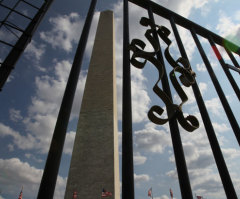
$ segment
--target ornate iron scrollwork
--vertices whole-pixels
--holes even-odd
[[[142,40],[138,39],[133,39],[129,47],[129,48],[133,53],[130,60],[131,64],[137,68],[143,69],[148,60],[150,62],[157,68],[159,74],[159,78],[153,87],[153,90],[157,96],[161,99],[166,106],[168,113],[168,118],[163,118],[159,117],[164,113],[164,109],[157,105],[152,106],[148,112],[148,116],[151,121],[156,124],[162,125],[168,122],[170,119],[175,117],[183,128],[188,131],[191,132],[199,127],[199,123],[196,117],[192,115],[184,116],[182,111],[182,107],[185,102],[187,102],[188,98],[186,94],[177,79],[176,73],[180,73],[179,79],[182,84],[187,87],[191,86],[195,82],[195,78],[196,74],[192,70],[190,64],[186,58],[180,57],[175,61],[171,55],[169,51],[170,46],[172,42],[168,37],[171,33],[169,29],[163,26],[159,26],[152,23],[150,19],[142,17],[140,21],[140,25],[151,28],[146,30],[145,36],[155,51],[151,52],[144,51],[146,44]],[[169,96],[157,85],[162,78],[164,73],[164,68],[162,62],[155,57],[160,50],[159,42],[154,38],[154,31],[156,31],[158,36],[168,45],[164,52],[165,57],[169,63],[173,68],[169,75],[173,86],[174,87],[182,102],[178,105],[173,103]],[[144,60],[144,61],[137,60],[138,57]]]

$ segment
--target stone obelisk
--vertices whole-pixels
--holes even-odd
[[[117,110],[116,85],[116,75],[114,47],[114,28],[113,11],[106,11],[101,12],[92,53],[81,108],[73,151],[65,195],[65,199],[72,199],[74,192],[77,193],[77,199],[101,199],[101,195],[103,188],[113,194],[108,198],[120,199],[119,169],[118,150]]]

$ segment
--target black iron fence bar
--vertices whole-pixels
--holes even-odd
[[[191,199],[193,198],[190,182],[187,167],[183,149],[181,138],[177,121],[175,118],[171,118],[169,122],[170,131],[172,140],[174,155],[175,155],[176,165],[179,181],[182,198],[186,198]],[[160,60],[164,68],[164,74],[162,80],[162,84],[163,90],[169,97],[172,102],[172,96],[169,84],[163,57],[162,53],[161,48],[157,54],[157,59]],[[150,6],[149,5],[148,11],[149,17],[151,21],[155,24],[155,22],[152,10]],[[158,44],[160,48],[160,43],[155,27],[151,27],[154,28],[154,36],[158,43]],[[167,108],[167,113],[169,113],[169,111]]]
[[[240,47],[214,33],[195,23],[165,8],[150,0],[128,0],[131,2],[143,8],[148,9],[148,5],[152,7],[153,14],[154,13],[167,19],[170,20],[171,17],[174,17],[175,21],[175,23],[187,29],[191,28],[190,27],[194,28],[197,34],[203,37],[208,39],[208,35],[211,35],[214,42],[217,44],[222,46],[223,42],[224,41],[229,42],[229,46],[232,46],[233,49],[238,49],[234,52],[239,55],[240,55]]]
[[[18,11],[3,4],[0,4],[0,6],[1,6],[13,12],[14,12],[19,15],[27,19],[32,20],[32,18],[27,16],[28,15],[25,15]],[[20,1],[19,0],[19,2],[20,2]]]
[[[24,0],[21,0],[21,1],[34,8],[38,10],[40,9],[40,8]]]
[[[24,32],[24,30],[18,27],[14,24],[8,23],[10,22],[6,23],[8,21],[4,22],[3,21],[3,25],[6,27],[7,26],[12,28],[21,32]]]
[[[1,20],[0,28],[1,28],[12,12],[12,10],[10,10],[6,16],[3,20],[2,22]],[[15,4],[12,9],[15,9],[20,2],[22,0],[18,0]],[[1,4],[0,3],[0,5],[1,5]]]
[[[5,26],[6,29],[17,38],[19,39],[20,35],[19,37],[12,29],[7,26]]]
[[[240,145],[240,132],[239,127],[235,118],[229,105],[221,87],[217,79],[209,61],[197,37],[194,37],[195,42],[202,58],[205,65],[207,69],[214,86],[222,103],[223,106],[228,118],[234,132],[239,145]],[[194,29],[193,27],[192,29]]]
[[[132,116],[131,93],[131,76],[129,46],[129,22],[128,1],[124,0],[123,3],[123,21],[124,19],[123,28],[123,83],[122,114],[122,198],[134,199],[134,175],[133,158],[132,123]]]
[[[217,166],[227,197],[228,198],[233,198],[233,199],[237,198],[236,195],[230,176],[223,156],[221,150],[220,146],[217,139],[216,135],[209,116],[203,99],[199,88],[197,82],[195,82],[192,86],[196,101],[198,105],[206,131],[213,153]],[[175,23],[173,18],[171,18],[170,21],[176,40],[180,51],[183,58],[189,60],[187,54],[185,50],[179,34]],[[194,29],[191,29],[191,34],[192,32],[193,37],[197,37],[195,33]],[[195,45],[198,45],[197,41]],[[196,39],[198,38],[193,38]]]
[[[240,73],[240,69],[237,68],[229,64],[225,63],[225,66],[228,67],[228,68]]]
[[[94,13],[97,0],[92,0],[90,6],[84,26],[82,32],[78,46],[76,52],[70,73],[60,108],[53,135],[49,151],[44,170],[39,190],[37,198],[40,199],[52,199],[53,197],[60,164],[66,133],[68,124],[73,102],[81,67],[83,57],[86,46],[87,41],[92,20]]]
[[[231,51],[230,51],[225,48],[225,49],[231,60],[234,65],[237,69],[240,69],[240,67],[237,61],[233,55]]]
[[[223,91],[212,69],[210,64],[205,66],[207,67],[207,68],[210,73],[210,75],[214,84],[216,90],[219,96],[221,102],[228,118],[239,144],[240,146],[240,129],[238,124],[229,104]],[[211,37],[212,36],[209,36],[209,40],[210,44],[211,45],[214,52],[219,60],[221,64],[225,64],[218,50]]]
[[[0,91],[1,91],[7,79],[15,65],[17,61],[21,55],[28,44],[31,40],[31,38],[39,24],[44,16],[46,12],[49,8],[53,1],[54,0],[49,0],[44,2],[40,9],[29,24],[25,30],[25,31],[18,40],[14,47],[13,47],[8,55],[3,62],[0,68]]]
[[[2,40],[0,40],[0,43],[2,43],[9,46],[13,47],[15,46]]]
[[[225,62],[217,47],[211,38],[211,36],[209,36],[209,41],[214,52],[225,73],[228,79],[238,98],[239,100],[240,98],[240,92],[239,88],[234,79],[232,76],[232,75],[229,70],[226,66]]]

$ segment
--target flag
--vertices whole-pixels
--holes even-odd
[[[77,192],[75,190],[73,193],[73,199],[77,199]]]
[[[22,199],[23,192],[22,194],[23,186],[19,195],[18,199]]]
[[[203,199],[203,197],[201,196],[197,196],[196,195],[197,199]]]
[[[148,191],[148,196],[151,197],[152,197],[152,189],[151,187]]]
[[[105,197],[112,196],[112,193],[107,191],[103,188],[102,192],[101,197]]]
[[[172,199],[173,197],[173,193],[170,187],[170,195]]]

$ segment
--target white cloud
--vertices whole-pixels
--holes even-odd
[[[13,158],[9,159],[0,159],[0,169],[2,174],[0,180],[1,187],[2,191],[3,191],[10,196],[16,198],[20,192],[22,185],[23,187],[23,198],[25,197],[32,198],[36,198],[43,170],[34,168],[27,163],[22,161],[17,158]],[[54,199],[63,199],[66,183],[66,179],[59,176],[58,177],[55,194]]]
[[[71,155],[72,153],[74,143],[76,132],[72,132],[72,131],[66,134],[66,138],[63,151],[64,151],[65,154],[67,154]]]
[[[224,155],[224,156],[226,159],[230,159],[239,158],[240,154],[240,153],[237,149],[233,148],[226,148],[222,149],[222,151]]]
[[[186,52],[188,56],[188,59],[191,61],[193,57],[193,55],[196,49],[196,46],[194,40],[192,38],[190,31],[187,30],[183,28],[178,27],[180,28],[178,28],[179,32],[181,38]]]
[[[221,198],[221,199],[225,198],[225,196],[222,185],[219,175],[212,171],[214,170],[207,168],[202,168],[200,169],[189,170],[189,172],[190,180],[193,192],[198,193],[198,194],[208,198]],[[177,174],[176,170],[172,170],[168,172],[167,171],[166,175],[172,178],[177,179]]]
[[[148,151],[156,153],[163,153],[166,147],[171,146],[171,139],[169,135],[165,131],[156,129],[156,127],[154,124],[150,123],[149,123],[147,124],[146,124],[144,129],[140,130],[134,132],[134,136],[135,142],[137,149],[141,150]]]
[[[24,122],[27,130],[35,135],[39,141],[39,148],[45,153],[47,152],[51,137],[55,124],[59,108],[65,88],[67,79],[71,65],[70,61],[64,60],[56,63],[55,70],[56,77],[44,76],[36,78],[36,87],[37,85],[36,95],[32,99],[32,104],[29,108],[29,116],[25,118]],[[80,75],[72,110],[71,119],[76,118],[79,114],[80,107],[81,103],[82,95],[85,83],[85,77]],[[67,133],[67,138],[71,138],[72,132],[68,135]],[[67,148],[65,152],[69,153],[69,148]],[[72,144],[72,140],[67,143]]]
[[[50,142],[54,128],[59,108],[65,88],[67,79],[71,65],[70,61],[64,60],[60,62],[55,61],[55,73],[56,77],[51,77],[46,75],[40,77],[36,77],[36,95],[33,96],[31,105],[28,108],[28,114],[23,120],[23,124],[28,134],[23,134],[18,132],[11,128],[3,124],[0,125],[1,130],[1,136],[11,136],[13,139],[13,143],[19,148],[24,150],[29,149],[36,149],[43,153],[47,153],[49,148]],[[80,74],[79,83],[77,89],[72,111],[71,119],[75,118],[78,116],[80,108],[81,100],[85,82],[85,77]],[[67,139],[64,152],[69,154],[71,150],[73,141],[73,133],[67,134]],[[16,112],[16,111],[12,110],[11,113]],[[20,111],[18,115],[20,116]]]
[[[43,115],[50,114],[57,115],[59,106],[60,105],[65,88],[69,73],[71,67],[71,63],[69,60],[65,60],[59,61],[55,60],[54,62],[55,66],[55,73],[56,77],[51,76],[46,76],[36,77],[35,84],[36,82],[36,95],[32,97],[32,104],[29,108],[29,112],[31,116],[38,113]],[[86,78],[83,73],[85,72],[83,70],[80,75],[78,84],[72,110],[72,118],[78,116],[80,108],[81,100],[84,87]]]
[[[202,94],[204,94],[207,90],[207,84],[203,82],[199,82],[199,88]]]
[[[39,163],[43,162],[43,160],[39,158],[36,158],[35,155],[34,155],[30,153],[26,153],[25,156],[26,158],[31,159]]]
[[[38,44],[36,41],[32,40],[31,41],[27,46],[24,52],[24,56],[29,60],[27,61],[31,61],[31,66],[33,66],[38,70],[42,72],[46,72],[48,70],[40,65],[40,61],[46,50],[46,45],[42,44]]]
[[[52,26],[53,26],[51,31],[41,32],[40,35],[41,39],[42,39],[46,42],[51,44],[53,48],[57,47],[61,49],[61,48],[68,52],[72,51],[72,43],[77,43],[77,42],[79,38],[79,33],[80,33],[83,26],[83,21],[80,17],[78,13],[71,13],[68,15],[58,16],[54,18],[50,18],[49,21]]]
[[[240,25],[239,23],[235,24],[232,19],[231,17],[226,16],[226,15],[223,11],[219,11],[219,16],[220,14],[218,25],[217,24],[216,29],[221,36],[228,39],[234,43],[238,44],[239,46],[239,39],[238,39],[240,35]],[[234,13],[237,15],[238,15],[238,12]]]
[[[30,44],[28,44],[27,49],[26,47],[24,55],[29,59],[33,58],[34,59],[38,60],[39,61],[45,52],[45,50],[46,46],[43,44],[38,45],[36,41],[32,40]]]
[[[199,63],[195,66],[197,67],[197,71],[205,72],[207,70],[205,64],[203,63],[199,64]]]
[[[215,197],[219,195],[221,199],[222,194],[224,194],[223,191],[222,183],[221,183],[219,175],[215,175],[217,174],[211,171],[213,170],[209,169],[200,169],[198,170],[191,170],[190,173],[192,185],[194,190],[196,190],[196,192],[205,196],[206,197],[210,197],[215,195]]]
[[[207,4],[209,1],[210,0],[195,0],[194,3],[194,7],[196,8],[200,8]]]
[[[215,60],[217,59],[213,60],[210,60],[210,65],[211,63],[212,68],[216,68],[217,69],[219,65],[217,61]],[[213,55],[215,59],[217,57],[214,55]]]
[[[136,186],[140,186],[142,183],[147,182],[150,180],[150,176],[146,174],[140,174],[138,175],[134,173],[134,181],[136,185]]]
[[[218,116],[222,115],[223,111],[223,109],[220,102],[219,98],[213,98],[209,100],[207,100],[206,99],[205,104],[208,110],[217,116]]]
[[[132,117],[133,123],[137,123],[142,122],[148,120],[147,115],[148,109],[149,111],[150,98],[147,92],[146,85],[146,79],[143,75],[143,74],[142,70],[132,68],[132,78],[131,82],[132,96]],[[117,93],[118,113],[118,117],[121,121],[122,115],[122,79],[121,77],[117,77]]]
[[[10,144],[7,145],[9,146],[7,146],[10,152],[14,151],[14,145]]]
[[[176,2],[177,1],[171,0],[163,1],[155,0],[155,2],[165,7],[166,7],[171,10],[185,17],[188,17],[193,9],[193,8],[197,9],[200,9],[205,6],[211,1],[207,0],[180,0]]]
[[[146,156],[142,156],[140,153],[136,153],[136,155],[135,153],[133,159],[134,157],[134,165],[141,165],[145,163],[147,159],[147,157]]]
[[[30,149],[34,148],[34,145],[36,141],[34,137],[32,135],[28,134],[25,136],[20,135],[20,133],[16,131],[15,131],[11,128],[1,123],[0,124],[0,135],[1,137],[10,136],[13,138],[13,141],[16,146],[21,149]],[[13,148],[11,145],[10,149],[10,151],[12,147]]]
[[[240,10],[238,11],[236,11],[234,15],[235,20],[240,21]]]
[[[132,110],[133,122],[140,122],[148,120],[147,117],[147,113],[149,109],[150,97],[149,97],[145,87],[144,83],[146,80],[142,73],[142,70],[133,69],[132,82],[131,89],[132,87]]]
[[[15,122],[20,121],[24,118],[21,116],[21,111],[19,110],[17,110],[13,108],[12,108],[10,109],[9,110],[9,114],[10,120],[14,121]]]
[[[221,123],[221,124],[213,122],[212,124],[214,128],[216,131],[217,132],[221,132],[219,133],[224,132],[226,132],[230,130],[232,128],[228,128],[230,127],[228,126],[224,123]]]
[[[84,20],[80,17],[78,13],[73,12],[68,15],[58,15],[60,16],[50,18],[49,21],[52,26],[52,28],[50,31],[40,32],[40,35],[41,39],[50,44],[53,48],[57,48],[65,50],[67,52],[71,52],[74,44],[77,44],[80,38],[80,34],[82,30],[84,24]],[[94,42],[95,34],[96,29],[99,16],[99,12],[96,12],[93,18],[93,20],[90,32],[86,50],[86,51],[89,56]]]

